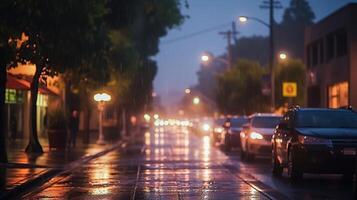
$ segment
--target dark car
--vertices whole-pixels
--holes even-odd
[[[249,123],[244,125],[242,130],[240,134],[241,148],[241,160],[248,159],[254,159],[255,156],[263,156],[270,157],[272,152],[271,145],[271,139],[274,133],[276,125],[278,124],[282,117],[283,116],[270,113],[259,113],[249,116]]]
[[[232,118],[228,118],[225,124],[224,125],[224,129],[221,135],[221,145],[223,145],[224,149],[224,150],[229,151],[233,148],[236,147],[240,147],[240,133],[244,124],[248,123],[248,118],[246,117],[234,117]]]
[[[346,179],[352,179],[355,165],[355,158],[357,143],[357,113],[348,109],[329,109],[325,108],[311,109],[295,108],[288,111],[284,116],[282,120],[276,128],[272,141],[272,155],[273,175],[281,176],[284,167],[288,168],[288,175],[293,180],[297,180],[302,178],[304,173],[342,173]]]

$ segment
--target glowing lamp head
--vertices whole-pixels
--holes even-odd
[[[248,21],[248,18],[245,16],[241,16],[238,18],[239,22],[244,23]]]
[[[211,58],[207,55],[202,55],[201,57],[201,61],[206,62],[208,62],[210,59]]]
[[[197,105],[198,104],[200,103],[200,99],[197,97],[196,96],[193,100],[193,104]]]
[[[282,60],[286,60],[287,58],[287,54],[283,52],[282,52],[279,54],[279,58]]]
[[[191,92],[191,91],[188,87],[186,90],[185,88],[185,93],[188,94],[192,93]]]
[[[94,97],[93,97],[95,101],[100,102],[107,102],[111,100],[111,96],[109,94],[105,93],[97,93],[99,94],[95,94]]]

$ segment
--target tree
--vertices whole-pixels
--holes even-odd
[[[6,145],[5,140],[6,142],[5,105],[5,96],[7,76],[7,68],[14,64],[15,56],[15,52],[17,41],[16,39],[20,38],[21,34],[21,29],[19,26],[20,22],[18,18],[14,17],[15,16],[22,12],[16,8],[16,2],[9,0],[5,0],[0,3],[0,58],[0,163],[6,163],[7,161]]]
[[[28,36],[28,40],[23,43],[19,52],[19,60],[23,63],[30,62],[35,64],[36,68],[31,85],[31,97],[30,104],[31,118],[30,139],[29,144],[26,149],[27,152],[34,152],[43,153],[42,148],[38,140],[36,122],[36,115],[37,109],[36,105],[38,89],[40,82],[46,82],[46,75],[52,75],[58,72],[63,72],[67,69],[81,66],[86,58],[90,58],[95,50],[93,43],[103,16],[105,13],[104,2],[99,0],[83,0],[73,1],[69,0],[59,1],[22,1],[20,6],[25,8],[21,16],[12,16],[21,18],[23,23],[22,31]]]
[[[299,60],[292,60],[292,59],[280,63],[275,69],[276,71],[276,78],[275,83],[278,89],[276,91],[277,106],[284,106],[285,103],[289,103],[289,102],[294,105],[304,105],[305,99],[306,77],[306,73],[305,65]],[[297,97],[291,98],[290,99],[282,96],[282,86],[283,82],[296,82],[297,84]]]
[[[263,68],[256,62],[245,60],[240,60],[235,64],[233,68],[226,71],[221,75],[218,76],[217,99],[217,104],[220,111],[225,114],[250,114],[256,112],[261,112],[267,110],[267,98],[262,93],[262,77],[265,72]]]
[[[253,36],[249,37],[244,37],[240,38],[237,40],[237,44],[233,48],[233,57],[240,59],[254,60],[265,66],[266,65],[268,64],[269,53],[268,48],[269,50],[269,41],[268,37],[258,36]]]
[[[106,17],[107,23],[111,30],[111,38],[113,42],[113,47],[109,54],[110,64],[114,67],[114,72],[118,73],[117,77],[122,77],[119,80],[124,81],[125,88],[117,87],[117,92],[116,96],[120,96],[121,101],[118,104],[118,110],[126,109],[125,113],[129,116],[130,112],[140,112],[141,110],[149,108],[152,100],[152,92],[153,88],[152,83],[157,71],[157,65],[155,61],[150,58],[158,52],[159,38],[167,34],[167,31],[178,26],[183,22],[184,18],[180,11],[181,5],[180,0],[165,0],[161,1],[151,0],[135,0],[130,2],[122,0],[110,0],[107,5],[110,9]],[[116,84],[121,84],[118,80]]]

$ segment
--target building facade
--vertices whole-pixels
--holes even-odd
[[[307,67],[307,106],[312,107],[324,107],[337,108],[351,105],[357,109],[357,24],[357,3],[352,3],[345,6],[313,25],[307,28],[305,32],[305,63]]]

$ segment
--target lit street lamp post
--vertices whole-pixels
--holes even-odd
[[[109,102],[111,100],[111,96],[109,94],[105,93],[99,93],[94,95],[94,99],[97,103],[98,102],[99,120],[99,137],[97,141],[97,144],[105,144],[105,142],[103,132],[103,112],[105,104],[105,102]]]
[[[207,64],[213,61],[213,60],[217,60],[223,63],[228,67],[226,68],[231,68],[231,64],[230,61],[220,57],[216,57],[208,53],[203,53],[203,56],[202,54],[201,59],[202,63]]]
[[[275,109],[275,81],[274,62],[274,35],[273,28],[274,24],[272,14],[273,16],[273,13],[270,13],[271,17],[270,18],[270,22],[269,24],[258,18],[252,17],[242,16],[238,17],[238,20],[242,23],[244,23],[248,21],[248,20],[252,20],[257,22],[265,26],[269,29],[270,34],[268,35],[270,36],[269,41],[269,49],[270,47],[269,56],[269,63],[270,71],[271,91],[271,108],[273,112]],[[271,12],[272,12],[273,9],[271,9]]]

